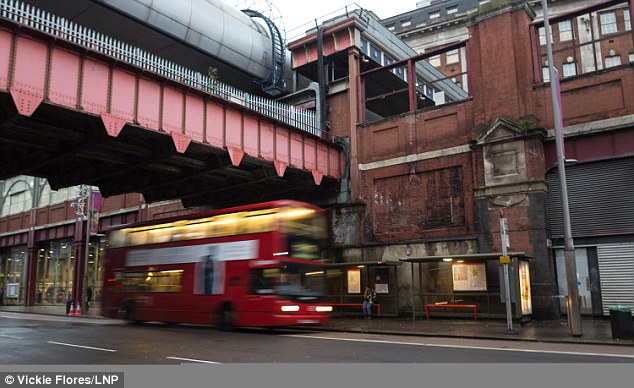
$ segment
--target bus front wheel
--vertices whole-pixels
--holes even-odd
[[[224,303],[219,310],[218,315],[218,327],[222,330],[231,330],[234,328],[235,318],[235,313],[233,309],[229,303]]]

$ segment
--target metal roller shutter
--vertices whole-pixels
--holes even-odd
[[[616,305],[624,305],[634,307],[634,243],[610,245],[601,245],[597,246],[600,280],[601,278],[601,295],[604,315],[609,315],[609,306]]]
[[[625,158],[578,165],[566,168],[566,176],[571,223],[573,237],[600,236],[634,233],[634,158]],[[547,174],[549,223],[552,237],[563,237],[563,220],[559,178],[556,168]]]

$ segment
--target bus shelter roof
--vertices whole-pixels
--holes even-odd
[[[497,253],[485,253],[463,254],[432,256],[419,256],[402,258],[398,261],[405,262],[415,263],[445,261],[445,259],[468,260],[498,260],[503,254],[499,252]],[[533,257],[523,252],[508,252],[507,256],[524,259],[529,259]]]
[[[397,266],[403,264],[399,261],[391,261],[388,260],[384,261],[365,261],[353,262],[331,263],[327,263],[323,265],[327,267],[332,267],[336,268],[341,267],[364,266]]]

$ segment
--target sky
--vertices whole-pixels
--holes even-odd
[[[325,16],[332,17],[342,14],[345,10],[346,5],[350,9],[355,9],[359,7],[373,11],[380,19],[391,17],[415,9],[417,0],[315,0],[270,0],[273,4],[280,12],[283,19],[287,34],[294,35],[298,35],[304,32],[305,30],[315,26],[314,19],[321,19]],[[228,4],[247,3],[265,3],[267,0],[225,0]]]

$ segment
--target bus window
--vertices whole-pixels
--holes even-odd
[[[108,246],[111,247],[121,247],[126,245],[126,240],[127,234],[125,231],[121,230],[114,230],[109,232],[108,237]]]
[[[274,294],[274,288],[279,272],[277,269],[270,269],[266,270],[260,269],[253,269],[252,272],[251,291],[255,294]]]
[[[122,292],[179,292],[181,289],[181,280],[182,270],[173,270],[155,271],[150,269],[149,271],[129,272],[124,273],[116,278],[115,290]]]
[[[171,238],[171,230],[168,228],[161,228],[157,229],[153,229],[148,231],[149,237],[148,235],[149,243],[160,243],[169,242]]]
[[[137,231],[129,232],[128,237],[128,241],[126,242],[130,245],[140,245],[145,244],[147,243],[147,239],[148,233],[146,230],[140,230],[142,231]]]
[[[213,221],[211,222],[213,230],[213,236],[218,237],[227,236],[237,234],[238,229],[238,225],[240,218],[240,214],[235,213],[233,214],[221,215],[213,217]]]
[[[317,266],[286,262],[278,268],[264,269],[256,269],[252,270],[252,287],[255,293],[261,294],[266,293],[274,293],[292,300],[318,300],[323,296],[325,289],[325,273]]]
[[[311,209],[303,208],[293,208],[289,207],[280,212],[283,229],[287,237],[287,247],[289,256],[295,258],[313,260],[321,259],[319,243],[326,235],[326,224],[324,215]]]

